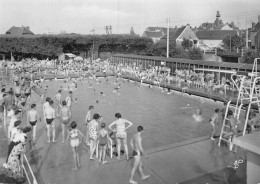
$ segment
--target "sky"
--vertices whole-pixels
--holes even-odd
[[[260,11],[260,0],[0,0],[0,34],[5,34],[6,31],[13,26],[29,26],[31,31],[37,34],[42,34],[48,32],[57,34],[63,31],[68,33],[91,34],[91,30],[94,29],[96,34],[105,34],[105,26],[112,25],[112,33],[117,34],[129,33],[132,26],[136,34],[142,34],[146,27],[153,26],[167,27],[166,18],[170,19],[170,27],[180,26],[189,24],[193,27],[198,26],[204,22],[213,22],[216,17],[216,12],[220,10],[221,18],[224,23],[232,21],[241,28],[246,28],[246,19],[249,27],[253,21],[257,22]]]

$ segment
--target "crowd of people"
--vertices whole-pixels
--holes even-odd
[[[127,160],[134,157],[134,163],[129,182],[134,184],[137,183],[133,178],[137,169],[139,169],[142,179],[146,179],[150,176],[144,174],[142,168],[142,156],[146,156],[142,146],[142,138],[143,126],[138,126],[137,132],[133,137],[130,142],[133,151],[133,155],[129,154],[127,142],[127,130],[131,127],[133,123],[123,118],[120,113],[115,113],[115,121],[108,125],[102,121],[102,116],[98,113],[93,113],[94,105],[90,105],[84,121],[87,129],[80,129],[77,122],[73,120],[72,109],[76,108],[77,98],[73,98],[73,88],[77,88],[79,82],[85,79],[88,81],[89,86],[95,94],[95,89],[92,84],[92,80],[98,83],[102,82],[96,78],[96,73],[105,75],[110,74],[115,74],[116,78],[116,83],[113,92],[119,94],[119,90],[121,85],[117,80],[124,75],[140,79],[140,84],[145,80],[151,81],[159,87],[163,84],[170,83],[173,79],[170,75],[170,69],[156,66],[150,66],[146,69],[134,65],[112,64],[107,61],[87,65],[88,71],[81,70],[85,63],[74,64],[67,62],[62,63],[56,66],[55,70],[45,69],[44,74],[52,73],[67,76],[65,80],[71,82],[71,86],[65,89],[62,86],[53,97],[45,96],[48,89],[48,85],[43,88],[44,78],[36,79],[31,75],[27,75],[28,71],[18,68],[14,68],[9,81],[1,80],[0,107],[0,118],[4,127],[7,127],[7,136],[9,144],[6,162],[4,165],[5,171],[7,175],[20,181],[24,180],[24,175],[22,167],[22,156],[26,151],[26,143],[31,149],[37,142],[37,124],[42,123],[46,126],[46,139],[48,143],[57,142],[56,132],[57,120],[62,128],[62,144],[69,140],[72,151],[75,168],[74,166],[73,170],[77,170],[81,167],[78,150],[79,146],[82,142],[89,146],[89,159],[94,161],[96,157],[100,163],[106,164],[108,155],[111,157],[116,156],[119,161],[121,159],[121,155],[125,155]],[[176,70],[176,76],[177,84],[181,85],[184,79],[188,86],[192,84],[200,86],[206,77],[208,83],[213,83],[215,76],[209,74],[205,76],[202,74],[187,70]],[[215,140],[218,135],[219,127],[223,125],[221,123],[220,113],[224,117],[226,110],[226,105],[222,110],[216,109],[209,121],[212,128],[211,140]],[[229,137],[233,137],[237,135],[237,124],[240,124],[235,118],[232,111],[229,109],[228,114],[231,130],[224,136]],[[252,131],[259,122],[256,114],[251,113],[249,123]],[[197,113],[193,114],[194,120],[198,122],[202,121],[202,107],[197,107]],[[41,103],[35,104],[32,99],[32,94],[41,99]],[[80,74],[78,79],[69,79],[68,74]],[[222,78],[221,85],[227,83],[226,79]],[[62,96],[66,91],[67,95],[63,100]],[[100,92],[100,95],[105,96],[104,92]],[[21,124],[27,124],[22,128]],[[40,108],[40,113],[36,110]],[[121,149],[123,143],[124,150]],[[108,82],[108,77],[105,81]],[[150,89],[153,86],[149,85]]]
[[[22,154],[26,153],[26,147],[29,146],[29,150],[37,144],[37,126],[43,123],[46,127],[46,138],[48,143],[57,143],[56,131],[57,123],[59,121],[62,128],[62,143],[69,141],[72,149],[75,166],[72,170],[78,170],[81,166],[78,151],[79,146],[83,141],[90,148],[89,157],[91,161],[97,158],[100,163],[107,164],[107,154],[111,157],[115,156],[119,161],[124,154],[127,160],[134,157],[134,164],[129,182],[136,183],[133,179],[135,171],[139,169],[142,179],[146,179],[150,176],[143,173],[141,156],[145,154],[142,147],[141,134],[143,130],[143,126],[138,126],[136,135],[131,139],[131,145],[134,152],[133,155],[129,154],[127,142],[127,130],[132,126],[132,122],[122,118],[120,113],[115,114],[115,121],[108,126],[102,121],[102,117],[97,113],[92,114],[94,107],[93,105],[89,106],[89,111],[87,112],[85,121],[86,125],[86,132],[78,128],[78,123],[73,120],[72,108],[76,108],[77,98],[73,98],[73,88],[77,88],[77,84],[83,77],[72,80],[68,79],[73,85],[68,89],[60,88],[52,98],[46,95],[48,90],[48,86],[43,87],[44,78],[36,79],[21,73],[26,73],[26,71],[20,71],[14,69],[11,77],[9,81],[1,81],[0,107],[1,113],[2,126],[7,128],[7,136],[9,145],[8,149],[6,162],[3,167],[7,176],[13,178],[19,182],[25,180],[22,166],[23,158]],[[93,73],[88,79],[91,88],[91,80],[99,81]],[[99,65],[93,68],[106,73],[104,70],[110,70]],[[41,99],[42,103],[35,103],[32,97]],[[62,95],[65,91],[69,91],[67,97],[62,100]],[[71,67],[70,73],[74,73]],[[116,88],[120,89],[120,83]],[[121,149],[123,143],[124,150]],[[6,171],[10,171],[10,174]]]

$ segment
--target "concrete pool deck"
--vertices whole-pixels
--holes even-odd
[[[220,177],[234,170],[224,171],[229,165],[233,165],[234,161],[239,158],[243,159],[243,153],[236,154],[229,151],[225,146],[217,147],[217,141],[212,141],[207,137],[202,137],[191,140],[185,141],[171,145],[151,149],[146,151],[149,157],[148,159],[143,158],[144,173],[152,176],[143,182],[137,172],[134,179],[139,183],[148,184],[165,184],[188,183],[192,184],[211,183],[223,183],[231,179],[229,178]],[[79,151],[81,167],[78,171],[72,171],[73,161],[72,152],[69,143],[62,144],[60,140],[56,143],[46,143],[45,132],[39,138],[34,150],[28,155],[30,158],[30,162],[38,180],[39,184],[79,184],[83,183],[92,184],[108,184],[106,183],[121,184],[128,183],[132,165],[133,159],[126,161],[124,155],[119,162],[116,158],[108,159],[108,163],[104,165],[103,164],[99,164],[97,160],[93,161],[89,160],[89,150],[85,144],[81,144]],[[242,172],[242,174],[228,175],[240,182],[246,181],[243,173],[245,173],[245,166]],[[211,177],[204,177],[210,173]]]
[[[207,137],[200,137],[179,142],[172,144],[168,144],[174,142],[176,138],[172,138],[165,146],[158,146],[147,150],[149,158],[143,159],[144,165],[144,173],[152,175],[147,181],[141,181],[139,174],[136,174],[135,179],[138,183],[165,184],[185,183],[189,184],[224,183],[235,183],[233,182],[226,182],[234,179],[243,184],[244,178],[245,168],[241,167],[242,171],[240,174],[234,173],[234,169],[227,169],[227,166],[232,165],[234,161],[240,158],[245,159],[242,153],[235,154],[231,152],[225,147],[217,147],[217,141],[212,141]],[[58,142],[50,144],[46,143],[46,129],[43,123],[39,123],[37,127],[37,143],[32,151],[27,154],[31,165],[38,180],[39,184],[86,184],[105,184],[109,183],[118,184],[128,183],[130,175],[133,160],[126,161],[123,156],[121,161],[117,161],[116,158],[108,159],[108,164],[104,165],[100,164],[96,161],[89,161],[89,149],[85,144],[81,144],[79,148],[80,161],[82,166],[79,171],[72,171],[73,163],[72,151],[69,143],[61,144],[61,127],[57,126],[57,132]],[[183,123],[178,130],[176,125],[174,128],[182,136],[187,137],[183,128]],[[6,151],[1,146],[1,158]],[[34,101],[40,106],[38,97]],[[186,113],[187,109],[182,109],[186,114],[182,116],[190,116]],[[149,138],[153,140],[155,136],[149,136]],[[144,144],[147,140],[148,136],[144,140]],[[188,99],[190,104],[190,99]]]
[[[143,184],[181,184],[232,183],[245,183],[246,179],[246,168],[243,164],[236,170],[226,167],[233,164],[236,159],[244,159],[243,152],[234,153],[229,151],[225,146],[217,147],[217,141],[212,141],[206,137],[202,137],[191,140],[185,141],[171,145],[150,149],[146,151],[149,157],[148,159],[143,158],[143,165],[145,174],[149,174],[151,177],[143,182],[140,178],[140,174],[136,173],[135,180]],[[108,159],[108,163],[104,165],[97,162],[97,160],[93,161],[89,160],[89,149],[83,144],[81,144],[79,154],[80,152],[81,168],[77,171],[72,171],[73,161],[69,143],[62,144],[60,140],[56,143],[46,143],[45,133],[39,136],[34,150],[27,154],[30,163],[39,184],[108,184],[106,183],[121,184],[128,183],[133,160],[127,161],[123,157],[119,162],[116,158]]]

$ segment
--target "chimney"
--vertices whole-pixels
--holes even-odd
[[[253,30],[256,24],[255,22],[252,22],[252,28]]]
[[[233,29],[235,26],[234,27],[234,22],[233,20],[230,24],[230,25]]]

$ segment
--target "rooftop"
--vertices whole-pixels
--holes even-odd
[[[32,35],[35,34],[31,31],[30,30],[30,29],[27,25],[26,27],[22,26],[23,27],[16,27],[15,26],[11,27],[7,32],[6,30],[6,34],[15,35]]]
[[[196,34],[196,35],[199,39],[210,40],[222,40],[228,36],[238,35],[238,32],[235,30],[199,30]]]

